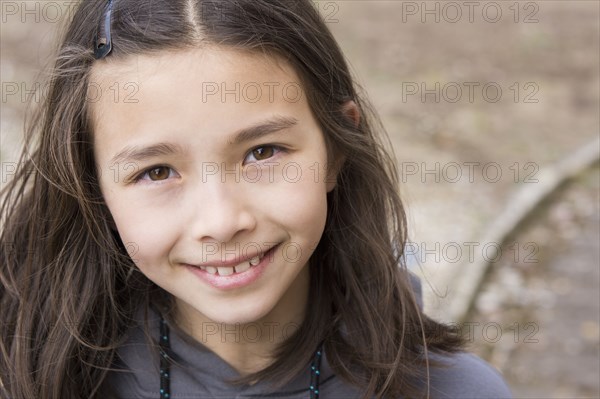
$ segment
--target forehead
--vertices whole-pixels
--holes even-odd
[[[97,83],[107,83],[116,79],[131,79],[151,76],[167,68],[189,68],[190,73],[201,71],[206,74],[205,78],[212,77],[222,77],[225,71],[230,77],[233,72],[238,78],[253,72],[264,72],[275,73],[279,75],[291,75],[296,78],[295,70],[278,54],[219,46],[205,46],[201,47],[181,50],[166,50],[155,53],[126,56],[119,58],[106,58],[94,64],[91,70],[90,81]]]
[[[160,142],[170,141],[188,148],[200,148],[207,153],[224,154],[230,148],[228,139],[243,129],[282,117],[298,121],[297,129],[308,131],[320,131],[308,103],[299,78],[292,67],[284,59],[274,56],[216,47],[175,52],[168,52],[118,59],[94,66],[91,76],[88,97],[92,121],[95,159],[100,164],[108,163],[111,156],[126,146],[145,146]]]
[[[93,125],[95,126],[99,116],[112,109],[114,104],[139,104],[143,97],[146,106],[150,105],[149,97],[144,94],[172,95],[171,100],[176,101],[188,93],[201,93],[203,104],[215,99],[232,104],[247,100],[256,101],[256,90],[262,90],[259,100],[267,99],[276,100],[266,95],[281,93],[274,89],[287,84],[287,90],[297,88],[301,91],[301,82],[293,68],[280,56],[253,51],[233,49],[225,47],[209,46],[201,48],[175,51],[164,51],[153,54],[130,56],[119,59],[107,59],[97,63],[92,67],[88,85],[88,103],[91,113]]]

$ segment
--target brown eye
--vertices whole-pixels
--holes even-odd
[[[169,168],[164,166],[160,166],[152,169],[148,171],[148,175],[150,179],[151,180],[155,181],[164,180],[168,178],[170,174],[169,172]]]
[[[263,145],[255,148],[247,153],[244,163],[252,163],[265,161],[277,156],[280,153],[286,153],[287,149],[277,145]],[[254,157],[254,161],[250,160]]]
[[[273,152],[273,147],[267,146],[263,146],[265,147],[259,147],[252,151],[253,154],[257,160],[260,160],[267,159],[273,156],[274,150]]]

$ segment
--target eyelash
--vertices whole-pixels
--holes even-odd
[[[155,169],[162,168],[167,168],[170,170],[169,177],[171,177],[172,172],[174,172],[173,168],[166,165],[154,165],[147,168],[142,171],[132,179],[131,183],[135,184],[140,182],[142,180],[147,180],[155,184],[169,179],[154,181],[150,179],[144,179],[145,176],[151,171]],[[271,148],[275,150],[275,154],[271,157],[266,159],[265,161],[269,160],[274,157],[281,152],[286,152],[286,149],[280,146],[276,145],[262,145],[255,147],[249,151],[244,159],[254,152],[255,150],[263,148]],[[260,160],[255,162],[261,162]]]
[[[260,145],[251,149],[247,154],[245,158],[244,159],[249,155],[253,153],[255,150],[263,148],[270,148],[274,150],[274,156],[270,157],[263,161],[267,161],[274,157],[279,153],[284,152],[287,150],[286,149],[282,147],[277,145],[268,144],[266,145]],[[262,162],[260,161],[256,160],[258,161],[256,162]]]
[[[175,171],[170,167],[166,165],[155,165],[145,169],[137,175],[132,179],[132,183],[138,183],[142,181],[143,180],[148,180],[146,181],[151,182],[154,184],[159,183],[159,185],[162,181],[163,180],[159,180],[155,181],[148,178],[149,179],[144,179],[145,176],[151,171],[155,169],[162,168],[167,168],[170,170],[169,175],[170,178],[172,174],[173,173],[170,173]],[[164,180],[168,180],[168,177],[167,179]]]

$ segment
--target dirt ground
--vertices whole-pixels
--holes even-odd
[[[600,367],[600,297],[598,291],[600,276],[600,253],[597,246],[600,241],[600,168],[596,167],[564,187],[545,202],[525,224],[518,234],[508,241],[535,243],[537,247],[536,255],[514,262],[515,251],[507,245],[503,257],[492,267],[490,275],[476,303],[475,309],[468,319],[472,326],[471,342],[477,353],[486,358],[504,372],[516,397],[599,398],[600,394],[598,379]]]
[[[453,271],[453,264],[439,251],[447,245],[476,241],[487,225],[505,206],[512,193],[525,184],[535,184],[541,170],[600,135],[600,1],[469,1],[315,1],[343,49],[358,79],[379,112],[393,144],[410,218],[411,241],[418,244],[417,258],[427,251],[420,273],[433,281],[437,271]],[[598,269],[598,186],[588,180],[582,188],[589,203],[581,227],[549,226],[543,214],[538,229],[551,237],[566,228],[573,236],[551,252],[539,252],[540,263],[535,266],[535,280],[521,276],[527,283],[515,283],[515,275],[492,274],[491,285],[509,279],[501,287],[542,284],[549,293],[540,300],[543,312],[518,295],[516,302],[523,306],[513,312],[507,303],[491,314],[486,313],[485,303],[501,303],[499,293],[485,294],[473,319],[507,325],[532,321],[538,323],[540,337],[549,333],[544,345],[513,346],[494,343],[479,339],[474,342],[475,350],[504,372],[519,397],[598,397],[599,356],[598,351],[598,308],[589,305],[600,300]],[[39,4],[39,15],[47,2],[3,2],[0,44],[2,99],[0,111],[1,157],[3,164],[14,160],[21,135],[26,90],[30,90],[40,68],[48,59],[57,25],[50,10],[40,18],[20,12],[7,15],[5,4]],[[441,298],[434,295],[425,306],[433,312],[441,313],[451,297]],[[519,246],[532,241],[540,248],[544,242],[537,235],[519,237]],[[569,299],[551,315],[547,311],[566,297],[559,293],[569,289]],[[525,251],[513,263],[523,263]],[[578,270],[569,266],[572,259],[576,260]],[[7,92],[18,86],[17,93]]]
[[[403,166],[406,195],[415,218],[414,232],[415,240],[433,241],[440,235],[439,225],[453,226],[441,240],[471,238],[505,205],[505,201],[518,185],[537,175],[536,170],[557,160],[599,134],[599,4],[592,1],[559,1],[519,2],[520,22],[514,23],[513,2],[499,2],[503,17],[496,23],[486,21],[481,13],[475,13],[471,24],[464,7],[462,19],[455,23],[445,22],[453,16],[440,6],[440,23],[435,22],[435,15],[423,14],[425,9],[434,10],[436,2],[424,2],[414,16],[405,10],[411,2],[395,1],[357,2],[340,2],[339,23],[331,25],[356,72],[380,112],[390,134],[402,170]],[[502,96],[495,102],[490,88],[487,99],[483,93],[483,85],[494,83],[502,89]],[[442,168],[451,162],[461,165],[462,178],[454,182],[456,174]],[[468,81],[478,85],[471,103],[467,88]],[[440,86],[438,103],[433,93],[421,97],[424,90],[435,91],[436,83]],[[469,180],[468,162],[474,163],[473,184]],[[457,102],[453,88],[457,85],[464,89]],[[524,11],[533,15],[538,22],[525,22]],[[440,163],[440,173],[427,174],[428,169],[435,171],[436,162]],[[409,95],[415,84],[420,88],[417,94]],[[494,170],[501,171],[501,178],[496,182]],[[418,164],[417,173],[412,172],[413,162]],[[491,2],[480,2],[481,10]],[[517,96],[515,82],[521,89]]]

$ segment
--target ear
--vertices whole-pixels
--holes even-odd
[[[336,159],[330,163],[331,167],[327,172],[327,192],[331,192],[335,188],[337,184],[337,177],[345,161],[345,156],[336,156]],[[349,100],[340,107],[342,112],[357,128],[360,122],[360,112],[355,102],[351,100]]]
[[[343,104],[341,109],[343,113],[350,120],[354,123],[355,127],[358,127],[360,122],[360,113],[359,109],[357,105],[353,100],[349,100]]]

